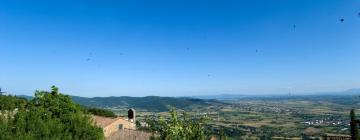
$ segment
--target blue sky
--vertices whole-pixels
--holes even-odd
[[[325,91],[336,91],[360,87],[360,14],[360,1],[356,0],[206,0],[156,0],[142,1],[88,0],[84,1],[68,0],[55,1],[0,0],[0,87],[11,93],[32,95],[35,89],[49,89],[51,85],[59,86],[60,90],[68,94],[91,97],[96,96],[145,96],[149,95],[170,96],[180,96],[218,94],[268,94],[292,92],[296,94]],[[343,18],[344,22],[339,21]]]

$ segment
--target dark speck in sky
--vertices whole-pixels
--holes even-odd
[[[344,22],[344,19],[342,18],[341,17],[340,22]]]

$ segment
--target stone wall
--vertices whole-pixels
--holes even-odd
[[[113,133],[119,130],[120,129],[120,125],[122,125],[122,129],[126,129],[135,130],[136,128],[136,127],[135,123],[132,123],[128,121],[121,118],[118,119],[110,124],[103,128],[105,138],[106,137],[107,137],[111,135]]]
[[[119,130],[115,132],[108,137],[106,137],[106,140],[149,140],[152,135],[151,133],[141,131],[125,129],[121,129],[123,130]]]

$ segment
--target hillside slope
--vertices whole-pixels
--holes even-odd
[[[215,104],[221,104],[223,103],[215,100],[207,100],[199,99],[187,98],[165,97],[154,96],[140,97],[130,97],[126,96],[118,97],[97,97],[89,98],[76,96],[72,96],[72,99],[76,102],[82,105],[86,106],[107,107],[111,107],[126,106],[131,108],[140,109],[145,109],[149,111],[168,111],[170,107],[175,107],[179,109],[184,109],[184,110],[188,109],[193,106],[207,106]]]

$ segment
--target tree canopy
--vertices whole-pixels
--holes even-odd
[[[208,132],[205,128],[204,125],[207,119],[205,117],[198,119],[190,119],[186,113],[185,112],[182,116],[178,116],[178,114],[174,109],[170,111],[170,118],[166,119],[162,117],[149,119],[148,118],[147,123],[149,126],[150,131],[155,132],[159,134],[159,137],[153,137],[153,139],[158,140],[206,140],[210,139],[210,136]]]
[[[13,96],[6,96],[4,95],[0,96],[0,107],[1,111],[0,120],[0,139],[6,140],[17,139],[33,140],[34,139],[39,140],[43,139],[64,140],[78,140],[82,139],[93,140],[103,139],[103,134],[102,129],[94,125],[93,124],[91,117],[79,104],[74,103],[70,97],[59,92],[57,87],[53,86],[50,91],[36,91],[35,96],[32,100],[28,101],[24,99]]]
[[[94,115],[108,117],[114,118],[118,116],[116,115],[111,111],[106,109],[99,108],[95,108],[93,107],[89,108],[85,107],[89,113],[90,113]]]

